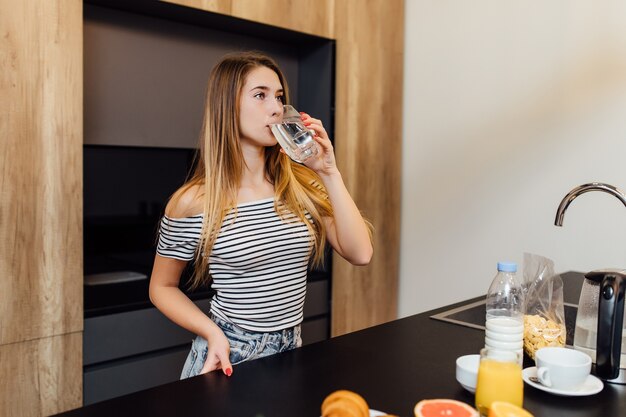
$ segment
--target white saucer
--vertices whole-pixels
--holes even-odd
[[[538,389],[555,395],[564,396],[586,396],[599,393],[603,388],[603,382],[593,375],[589,375],[582,386],[573,390],[561,390],[552,388],[545,386],[540,383],[531,381],[529,377],[536,377],[537,373],[537,367],[527,367],[522,372],[523,380],[531,386]]]

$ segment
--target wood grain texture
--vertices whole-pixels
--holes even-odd
[[[0,346],[0,415],[27,417],[34,416],[45,416],[69,410],[78,407],[82,404],[82,332],[67,334]]]
[[[232,0],[159,0],[171,3],[181,5],[198,9],[212,12],[221,14],[230,15],[232,8]]]
[[[314,35],[333,39],[334,29],[334,6],[335,0],[203,0],[163,0],[168,2],[231,16]]]
[[[398,283],[399,269],[402,115],[403,43],[404,7],[402,0],[343,0],[336,2],[335,16],[337,45],[336,102],[336,157],[345,182],[357,205],[374,224],[374,255],[369,267],[354,267],[336,255],[333,262],[332,311],[332,336],[357,330],[397,318]]]
[[[0,74],[0,107],[2,114],[0,149],[1,173],[0,180],[0,345],[82,330],[83,309],[82,296],[82,2],[78,0],[58,0],[42,2],[31,0],[18,2],[0,0],[0,49],[2,53],[2,70]]]
[[[262,0],[232,0],[232,15],[241,18],[306,33],[328,38],[334,38],[334,4],[336,0]]]
[[[2,116],[0,131],[0,310],[0,409],[5,415],[25,416],[48,415],[80,406],[82,402],[82,330],[83,326],[82,269],[82,0],[20,1],[0,0],[0,50],[3,68],[0,72],[0,109]]]

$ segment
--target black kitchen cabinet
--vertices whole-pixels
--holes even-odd
[[[190,348],[193,335],[170,321],[154,307],[86,318],[84,325],[84,406],[94,403],[178,380],[186,357]],[[303,345],[327,339],[329,335],[329,289],[327,280],[310,281],[307,288],[307,298],[304,310],[305,321],[302,325]],[[195,301],[196,305],[204,311],[210,311],[210,298],[203,298]]]

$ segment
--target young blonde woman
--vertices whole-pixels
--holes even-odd
[[[194,175],[170,199],[161,222],[158,245],[150,285],[150,298],[156,307],[174,322],[197,335],[182,372],[181,379],[219,369],[229,376],[237,363],[292,349],[301,345],[300,332],[305,294],[307,266],[322,264],[325,244],[329,242],[336,252],[355,265],[368,265],[372,255],[370,230],[346,189],[336,165],[332,145],[321,121],[302,113],[302,121],[314,133],[319,153],[301,165],[291,161],[281,150],[268,125],[280,122],[289,91],[283,74],[272,59],[260,53],[240,53],[227,56],[212,69],[208,85],[199,159]],[[193,260],[195,265],[192,287],[210,283],[215,292],[208,314],[200,310],[179,288],[180,275],[188,262]]]

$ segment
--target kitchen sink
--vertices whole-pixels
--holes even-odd
[[[432,319],[438,320],[481,330],[485,330],[485,318],[486,312],[485,305],[486,301],[484,300],[475,301],[431,316]],[[569,303],[564,303],[564,308],[566,327],[566,346],[573,346],[573,341],[577,309],[577,305]]]
[[[438,320],[481,330],[485,331],[485,319],[486,311],[485,306],[486,300],[483,298],[470,300],[465,304],[431,316],[432,319]],[[566,330],[566,346],[572,346],[573,342],[578,302],[580,292],[584,278],[584,273],[576,271],[569,271],[560,274],[563,281],[563,293]]]

